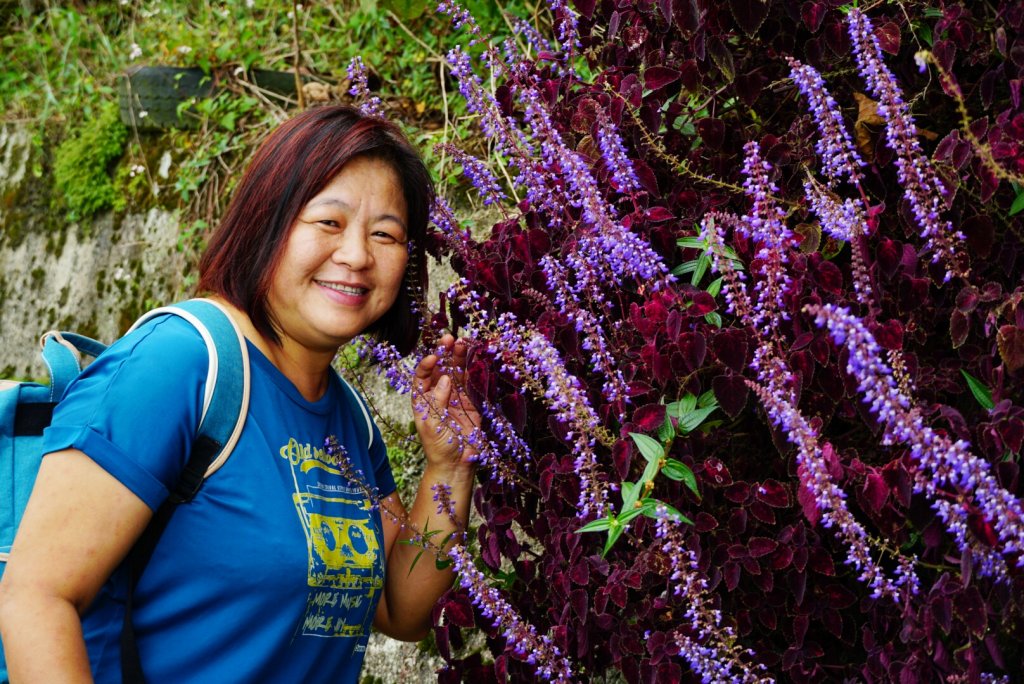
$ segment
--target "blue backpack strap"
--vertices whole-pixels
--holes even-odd
[[[42,336],[40,343],[42,350],[42,358],[50,374],[50,401],[55,403],[61,399],[68,385],[79,375],[81,367],[81,353],[94,357],[106,350],[106,345],[88,337],[70,332],[49,331]]]
[[[250,376],[248,350],[245,339],[228,313],[220,304],[208,299],[193,299],[170,306],[155,309],[144,315],[132,326],[133,330],[144,322],[163,315],[176,315],[188,321],[200,334],[207,345],[209,362],[201,421],[196,438],[196,444],[209,441],[218,446],[202,477],[207,477],[221,467],[230,455],[241,434],[246,418],[250,392]],[[193,497],[201,485],[202,479],[187,488]]]
[[[148,312],[134,324],[132,329],[157,316],[176,315],[191,323],[205,340],[208,349],[209,363],[201,421],[189,458],[179,480],[167,500],[162,504],[126,559],[129,577],[125,600],[125,609],[120,640],[121,650],[122,682],[126,684],[146,684],[132,618],[135,589],[161,536],[177,506],[193,499],[207,477],[223,465],[239,439],[247,415],[250,387],[250,372],[246,340],[225,309],[215,302],[205,299],[195,299]]]

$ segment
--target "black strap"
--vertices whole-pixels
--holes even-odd
[[[44,428],[50,425],[56,402],[41,402],[39,403],[20,403],[16,405],[14,424],[14,436],[37,436],[42,435]]]
[[[192,500],[201,488],[208,468],[222,447],[217,441],[206,436],[201,436],[195,441],[188,461],[175,488],[157,511],[147,527],[130,552],[126,560],[128,579],[123,626],[121,636],[122,684],[145,684],[146,680],[143,671],[132,618],[134,592],[160,538],[178,505]]]

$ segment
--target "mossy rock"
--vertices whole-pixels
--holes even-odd
[[[80,221],[91,217],[100,211],[114,207],[116,194],[111,171],[112,166],[122,155],[129,131],[120,120],[117,105],[109,102],[101,111],[99,116],[82,124],[56,151],[54,161],[54,182],[70,220]]]

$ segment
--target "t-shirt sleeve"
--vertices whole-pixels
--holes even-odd
[[[154,510],[165,500],[185,465],[200,421],[208,364],[207,348],[199,333],[187,322],[175,316],[163,316],[143,325],[136,331],[120,339],[88,366],[70,386],[55,410],[51,426],[44,431],[43,454],[70,448],[82,451]]]

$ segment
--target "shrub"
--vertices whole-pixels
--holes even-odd
[[[459,328],[475,340],[469,383],[489,421],[469,437],[481,451],[476,564],[459,545],[450,552],[461,578],[436,611],[437,646],[449,662],[439,681],[597,680],[617,672],[628,682],[697,680],[995,681],[1021,678],[1022,540],[1019,463],[1024,431],[1021,378],[1024,332],[1020,263],[1024,118],[1020,100],[1022,11],[1017,3],[915,3],[850,10],[827,1],[629,2],[551,1],[551,40],[521,26],[518,43],[485,45],[479,62],[458,46],[447,57],[460,91],[506,167],[501,174],[465,156],[460,163],[484,199],[505,213],[484,240],[475,240],[439,202],[435,253],[448,255],[461,278],[434,314],[435,325]],[[471,626],[487,632],[495,662],[451,657]],[[440,7],[472,31],[472,18],[451,1]]]

